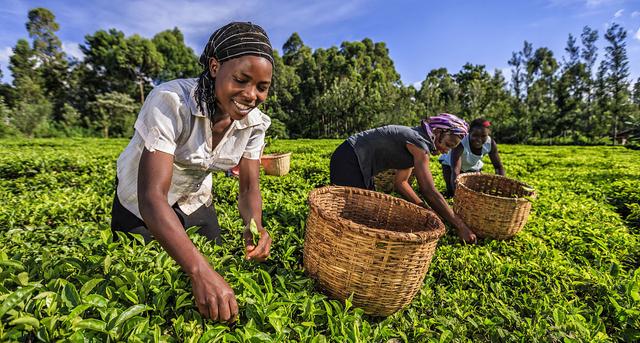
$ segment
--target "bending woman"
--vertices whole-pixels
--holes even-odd
[[[117,162],[117,188],[112,211],[112,230],[141,234],[147,242],[155,238],[190,277],[196,304],[200,313],[213,320],[230,321],[238,315],[238,307],[234,293],[228,283],[210,266],[206,257],[202,255],[186,234],[185,229],[191,226],[200,227],[198,233],[215,242],[219,241],[220,230],[212,200],[212,171],[225,171],[239,164],[239,212],[245,224],[254,218],[261,236],[256,245],[248,229],[243,233],[248,258],[263,262],[269,255],[271,239],[262,226],[262,203],[259,185],[259,158],[270,119],[256,107],[266,100],[272,77],[273,60],[271,44],[263,28],[250,23],[230,23],[212,34],[199,60],[204,70],[198,79],[178,79],[163,84],[155,88],[146,99],[135,124],[135,134]]]
[[[330,179],[332,184],[374,190],[373,176],[382,171],[390,169],[397,169],[396,174],[396,188],[406,199],[422,206],[427,206],[414,192],[408,181],[413,168],[420,187],[420,191],[428,204],[439,215],[455,227],[459,236],[466,242],[471,243],[476,241],[476,236],[452,210],[436,188],[429,167],[429,156],[447,152],[458,145],[467,132],[467,122],[453,115],[444,113],[421,121],[421,125],[414,127],[390,125],[372,129],[352,135],[336,149],[331,158],[330,167]]]

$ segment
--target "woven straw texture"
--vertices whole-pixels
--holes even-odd
[[[364,309],[365,313],[382,316],[387,316],[409,304],[422,285],[424,277],[428,269],[439,238],[445,233],[444,225],[433,212],[403,200],[381,193],[350,187],[329,186],[313,190],[309,195],[310,213],[307,220],[304,244],[304,266],[308,275],[317,280],[318,284],[330,297],[343,300],[353,294],[353,305]]]
[[[386,193],[390,193],[395,190],[394,183],[395,173],[396,169],[390,169],[381,172],[374,176],[374,184],[377,191]],[[412,171],[409,180],[409,184],[413,186],[416,180],[415,176]]]
[[[457,177],[457,185],[454,200],[454,210],[471,229],[481,237],[488,237],[496,239],[507,239],[512,237],[522,230],[527,221],[533,200],[536,195],[529,186],[521,182],[503,176],[478,173],[465,173]]]
[[[280,176],[285,175],[289,172],[290,168],[290,159],[291,153],[284,153],[280,154],[269,154],[261,156],[261,163],[267,175],[273,175]]]

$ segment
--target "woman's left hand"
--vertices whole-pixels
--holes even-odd
[[[253,241],[253,237],[251,232],[249,228],[245,228],[243,235],[245,241],[246,251],[246,258],[250,260],[254,260],[259,262],[263,262],[269,257],[272,240],[268,232],[264,228],[260,227],[258,230],[260,234],[260,237],[256,245]]]

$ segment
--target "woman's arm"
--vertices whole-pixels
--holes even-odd
[[[175,213],[168,203],[167,197],[171,182],[173,167],[173,155],[159,151],[151,152],[145,148],[142,154],[139,166],[138,179],[138,197],[139,209],[144,222],[149,230],[160,244],[191,278],[193,291],[197,306],[201,314],[213,320],[227,321],[235,318],[238,312],[238,308],[234,292],[222,277],[212,269],[207,260],[199,251],[189,238]]]
[[[498,151],[497,143],[492,138],[492,145],[491,150],[489,154],[490,159],[494,167],[495,171],[496,174],[504,176],[506,175],[506,173],[501,161]]]
[[[429,167],[429,156],[425,151],[411,144],[406,144],[407,148],[414,158],[414,170],[420,186],[420,191],[434,211],[440,216],[455,227],[460,237],[466,242],[471,243],[476,241],[476,235],[466,225],[452,210],[447,203],[442,195],[436,189]]]
[[[450,153],[451,154],[450,159],[451,167],[451,171],[450,182],[453,192],[452,197],[455,193],[456,186],[456,178],[460,175],[461,171],[461,165],[462,163],[461,158],[464,148],[461,143],[457,145]]]
[[[246,229],[243,234],[247,251],[247,258],[259,261],[263,261],[267,259],[270,253],[271,238],[266,230],[262,227],[262,202],[259,184],[260,159],[255,160],[242,158],[239,165],[240,170],[239,179],[239,184],[240,192],[238,202],[238,206],[240,214],[246,226],[253,218],[260,233],[260,238],[256,247],[250,230]]]
[[[424,204],[422,200],[414,191],[409,181],[413,168],[408,168],[406,169],[400,169],[396,170],[394,178],[394,187],[398,193],[399,193],[407,200],[416,204],[420,205]]]

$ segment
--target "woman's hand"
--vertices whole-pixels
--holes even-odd
[[[191,279],[193,292],[198,310],[205,317],[215,321],[230,322],[234,321],[237,317],[238,313],[238,307],[234,292],[226,281],[216,272],[212,268],[207,262],[203,262],[195,270],[189,274]]]
[[[261,227],[258,229],[260,237],[256,245],[253,240],[253,236],[248,226],[244,231],[243,236],[245,241],[246,251],[246,258],[252,260],[260,262],[264,262],[269,256],[270,252],[270,248],[272,241],[271,237],[265,229]]]

